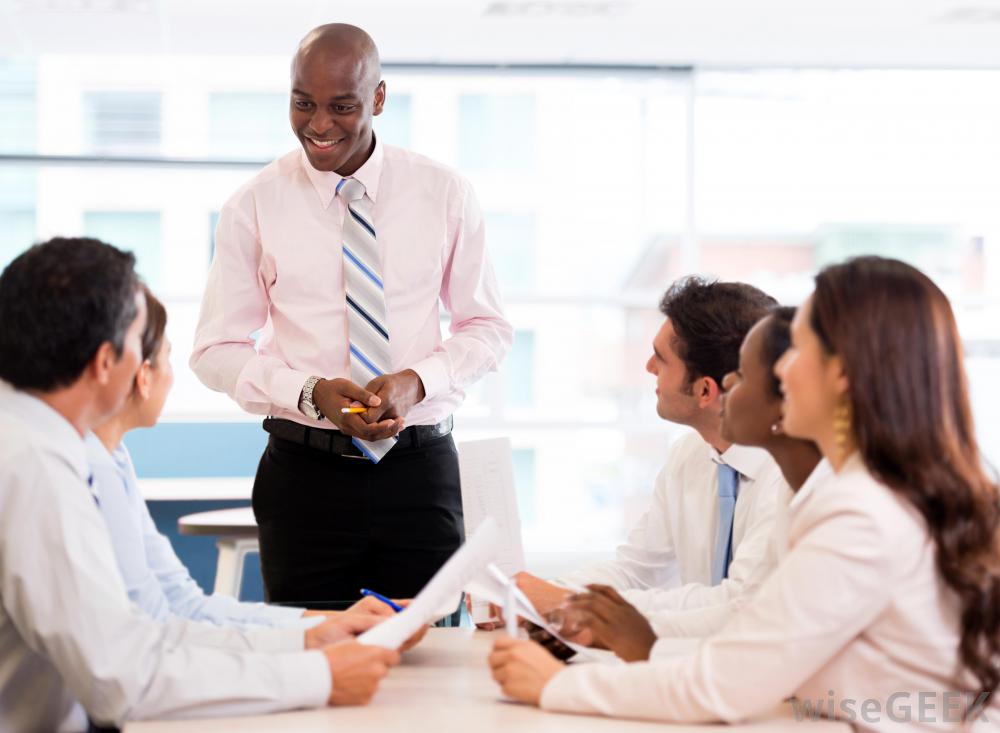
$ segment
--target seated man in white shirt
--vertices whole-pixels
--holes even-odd
[[[765,451],[731,444],[721,436],[721,379],[737,367],[740,346],[749,329],[777,303],[770,296],[747,284],[707,281],[693,276],[673,283],[659,306],[666,319],[655,338],[647,370],[656,377],[657,411],[661,418],[695,429],[672,443],[665,465],[656,479],[650,506],[611,560],[592,564],[551,583],[524,572],[518,575],[518,584],[543,615],[561,605],[577,586],[600,583],[614,588],[643,613],[702,608],[722,604],[735,595],[765,557],[777,499],[789,490],[777,465]]]
[[[791,322],[796,309],[780,306],[751,329],[741,347],[738,370],[729,373],[722,382],[725,389],[722,437],[736,444],[763,448],[773,457],[794,493],[778,500],[766,559],[743,585],[742,591],[723,604],[682,611],[663,611],[647,617],[634,608],[613,589],[606,586],[594,585],[591,592],[571,596],[568,603],[552,614],[561,624],[561,635],[571,641],[585,632],[593,646],[609,649],[626,661],[639,661],[657,657],[689,653],[703,638],[718,632],[755,594],[787,552],[789,523],[808,496],[832,476],[832,472],[814,442],[791,437],[784,432],[782,394],[774,371],[777,361],[789,348]],[[549,636],[534,632],[540,641],[557,649]]]
[[[242,632],[171,618],[165,624],[154,620],[129,604],[103,520],[92,496],[83,435],[122,406],[140,364],[145,304],[134,269],[134,257],[93,239],[56,239],[32,248],[15,259],[0,276],[0,378],[13,388],[0,392],[0,692],[0,731],[79,731],[87,728],[87,716],[97,723],[118,725],[132,719],[249,714],[328,704],[368,702],[388,668],[398,662],[398,652],[362,645],[352,640],[308,651],[302,629]]]

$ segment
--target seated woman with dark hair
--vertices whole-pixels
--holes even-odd
[[[724,628],[688,655],[620,666],[561,664],[533,642],[499,639],[490,660],[495,678],[511,697],[549,709],[673,721],[738,721],[766,712],[794,694],[801,709],[851,721],[861,730],[899,728],[936,730],[983,729],[1000,718],[1000,708],[992,697],[1000,682],[1000,496],[996,482],[985,474],[975,435],[957,328],[948,299],[925,275],[900,261],[865,256],[825,269],[816,278],[816,289],[792,322],[792,346],[775,367],[784,393],[783,426],[789,435],[816,442],[835,474],[802,501],[788,525],[789,550],[775,571]]]

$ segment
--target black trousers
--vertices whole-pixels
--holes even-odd
[[[389,597],[412,598],[465,540],[457,452],[451,434],[408,448],[394,447],[377,465],[363,459],[344,457],[270,436],[256,475],[251,502],[259,528],[262,573],[269,602],[336,608],[336,602],[357,600],[360,588],[369,588]]]

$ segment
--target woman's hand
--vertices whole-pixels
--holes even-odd
[[[571,595],[563,607],[550,614],[549,620],[558,625],[560,633],[570,641],[613,651],[616,655],[628,662],[647,660],[657,637],[645,616],[625,600],[610,586],[596,584],[587,586],[590,593]]]
[[[564,664],[556,659],[547,651],[535,642],[525,641],[504,636],[497,639],[489,658],[492,675],[506,695],[518,701],[538,705],[544,688],[551,678],[564,668]]]

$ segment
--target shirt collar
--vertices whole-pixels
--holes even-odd
[[[365,186],[366,194],[374,203],[377,199],[377,195],[384,159],[384,148],[376,135],[374,150],[365,163],[350,177],[358,180]],[[324,208],[328,207],[333,200],[336,194],[337,187],[344,177],[335,172],[318,171],[310,163],[303,149],[300,154],[301,161],[307,175],[317,192]]]
[[[84,438],[88,456],[88,460],[92,467],[109,466],[115,466],[112,454],[94,432],[88,431]]]
[[[715,463],[728,465],[740,473],[743,478],[750,480],[756,480],[770,457],[763,449],[737,445],[733,444],[722,455],[713,447],[709,446],[710,459]]]
[[[66,418],[42,400],[23,391],[11,388],[3,390],[0,400],[3,410],[19,418],[31,432],[38,434],[47,446],[66,460],[82,481],[87,482],[91,474],[85,445],[80,435]]]
[[[794,509],[805,501],[816,489],[820,485],[834,474],[829,461],[824,458],[819,462],[799,489],[793,495],[789,503],[789,510]]]

